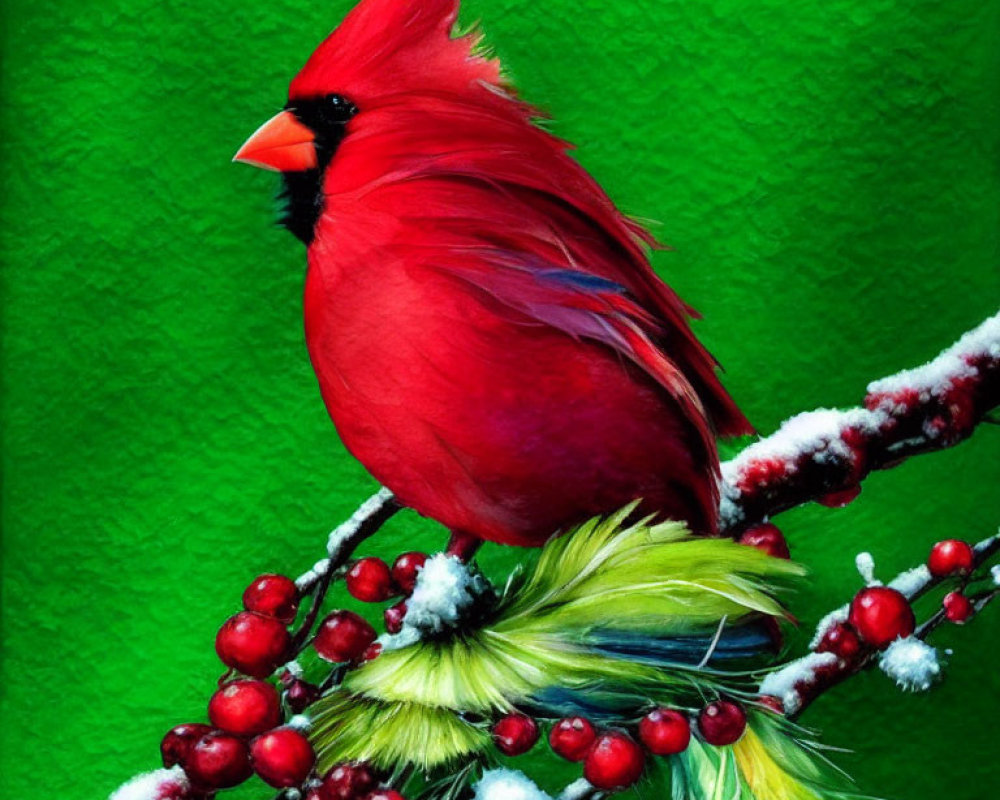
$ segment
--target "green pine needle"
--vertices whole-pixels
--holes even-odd
[[[317,752],[318,766],[321,774],[342,761],[369,761],[379,768],[388,771],[405,764],[412,764],[425,771],[441,766],[453,766],[459,761],[484,750],[490,742],[489,733],[463,720],[451,711],[409,703],[382,702],[356,696],[344,691],[336,691],[318,701],[311,737]]]

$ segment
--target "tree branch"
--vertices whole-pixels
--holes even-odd
[[[736,537],[745,529],[783,511],[814,500],[835,506],[847,504],[860,490],[860,482],[872,471],[894,467],[910,456],[952,447],[970,436],[976,425],[1000,404],[1000,313],[970,332],[928,364],[869,384],[864,406],[844,411],[820,410],[798,415],[784,423],[776,433],[759,441],[722,466],[721,532]]]
[[[760,687],[761,695],[775,698],[780,701],[787,717],[794,718],[801,714],[817,697],[846,679],[878,663],[880,652],[862,646],[852,657],[843,657],[830,652],[816,652],[817,647],[829,631],[847,619],[849,603],[828,614],[819,624],[809,654],[788,663],[765,678]],[[925,564],[900,574],[888,584],[906,597],[911,603],[952,578],[932,576]],[[975,556],[972,574],[981,569],[1000,551],[1000,533],[982,541],[974,547]],[[939,610],[917,629],[913,636],[922,640],[929,636],[945,619],[943,611]],[[994,589],[972,598],[974,619],[998,593]]]

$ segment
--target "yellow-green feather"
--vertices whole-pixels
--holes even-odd
[[[750,714],[748,727],[742,738],[732,746],[714,747],[694,738],[685,752],[671,759],[675,800],[828,800],[847,800],[859,797],[850,791],[849,780],[823,757],[806,738],[806,732],[768,712],[755,711]]]
[[[310,736],[316,750],[320,774],[342,761],[369,761],[381,769],[389,771],[402,764],[412,764],[426,771],[441,766],[452,765],[486,748],[490,741],[489,733],[474,726],[450,711],[411,703],[384,702],[355,696],[343,691],[337,691],[321,699]]]
[[[453,712],[499,713],[550,688],[630,694],[662,702],[714,686],[715,675],[686,669],[667,670],[602,653],[587,638],[594,630],[671,635],[714,630],[725,616],[732,624],[751,614],[783,614],[782,606],[770,595],[775,583],[801,573],[799,566],[727,540],[696,538],[680,523],[626,522],[634,510],[633,505],[606,519],[591,520],[565,536],[548,542],[524,582],[512,582],[495,616],[479,630],[468,631],[444,641],[423,642],[384,654],[347,675],[341,691],[319,702],[314,740],[328,762],[364,757],[386,765],[404,761],[428,768],[476,751],[484,744],[481,732],[459,719]],[[395,735],[408,725],[415,732],[400,738]]]

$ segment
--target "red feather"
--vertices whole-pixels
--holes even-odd
[[[715,362],[694,337],[688,322],[690,310],[657,278],[648,261],[649,233],[622,215],[593,179],[567,154],[568,146],[531,123],[537,113],[504,90],[496,62],[473,55],[473,38],[449,36],[458,7],[454,0],[408,3],[391,0],[365,0],[318,50],[291,86],[291,101],[340,92],[360,109],[323,177],[323,208],[310,249],[306,297],[307,340],[326,404],[347,447],[406,504],[458,531],[501,542],[538,545],[563,526],[643,497],[647,508],[690,521],[698,531],[714,530],[718,500],[715,434],[749,433],[749,425],[718,382]]]

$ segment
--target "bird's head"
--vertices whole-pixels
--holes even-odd
[[[308,244],[321,209],[322,179],[356,117],[404,98],[452,96],[490,97],[502,83],[499,63],[477,53],[478,38],[474,35],[452,36],[460,0],[362,0],[318,48],[291,83],[286,108],[260,127],[243,145],[233,160],[283,173],[288,210],[284,223],[297,236]]]

